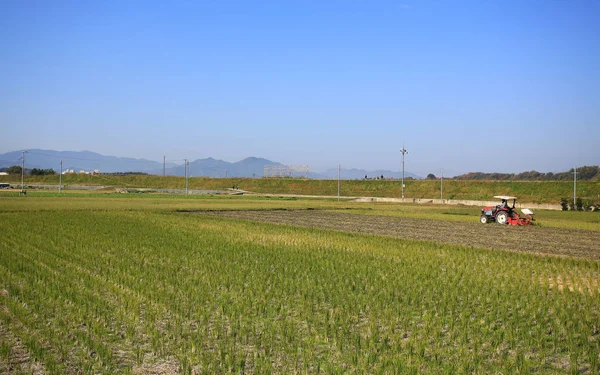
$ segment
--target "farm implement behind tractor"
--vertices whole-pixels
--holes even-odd
[[[502,203],[495,206],[489,206],[483,207],[481,211],[480,222],[484,224],[494,221],[499,224],[504,225],[532,225],[535,220],[533,212],[527,208],[521,209],[522,215],[518,214],[515,208],[517,198],[510,196],[494,196],[494,198],[501,199]],[[511,208],[508,203],[509,200],[513,200],[513,204]]]

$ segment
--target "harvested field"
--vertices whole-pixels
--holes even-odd
[[[354,214],[350,213],[315,210],[269,210],[253,211],[242,210],[238,211],[205,211],[196,213],[205,215],[309,227],[349,232],[389,236],[400,238],[432,241],[444,243],[516,251],[593,259],[600,260],[600,233],[596,231],[537,227],[536,226],[520,227],[502,226],[494,223],[483,225],[478,222],[468,223],[443,221],[437,220]]]

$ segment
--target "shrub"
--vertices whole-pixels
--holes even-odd
[[[57,173],[52,169],[43,169],[33,168],[31,171],[31,175],[38,176],[49,175],[53,175]]]
[[[583,201],[579,196],[576,200],[576,210],[579,211],[583,211],[584,209]]]
[[[568,200],[567,198],[561,198],[561,200],[560,202],[562,211],[567,211],[569,209]]]

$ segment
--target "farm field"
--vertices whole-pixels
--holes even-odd
[[[376,203],[359,203],[343,198],[339,202],[334,198],[305,198],[251,195],[247,196],[225,196],[203,195],[184,197],[179,195],[139,194],[121,194],[104,191],[68,191],[62,194],[45,191],[29,191],[28,197],[33,199],[19,200],[17,191],[0,190],[0,199],[3,205],[1,209],[6,211],[39,210],[82,210],[95,209],[122,210],[169,210],[194,211],[199,209],[208,210],[244,210],[291,209],[343,210],[347,212],[369,215],[380,215],[467,222],[472,223],[478,221],[480,214],[480,207],[473,206],[417,204]],[[550,227],[595,230],[600,232],[600,214],[585,212],[536,210],[539,226]]]
[[[0,196],[0,374],[192,374],[211,373],[279,374],[310,373],[435,374],[478,373],[598,374],[600,370],[600,233],[597,213],[538,212],[541,227],[513,228],[479,224],[477,208],[354,203],[326,200],[232,197],[185,198],[75,194],[63,197],[32,194],[25,198]]]

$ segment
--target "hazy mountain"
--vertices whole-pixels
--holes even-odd
[[[143,159],[109,156],[102,155],[91,151],[56,151],[52,150],[30,149],[25,155],[25,164],[27,169],[34,168],[51,168],[56,171],[60,171],[60,161],[63,160],[63,170],[68,169],[72,169],[77,172],[81,170],[90,171],[97,169],[101,172],[145,172],[149,173],[158,170],[162,171],[162,163]],[[2,154],[0,154],[0,167],[6,167],[14,165],[20,165],[21,151],[15,151]],[[175,166],[175,164],[169,163],[167,167]]]
[[[211,177],[262,177],[264,174],[264,169],[265,165],[280,165],[282,164],[261,158],[250,157],[240,161],[232,163],[212,158],[200,159],[189,163],[189,175],[193,177],[198,177],[202,176]],[[168,169],[167,174],[184,176],[185,172],[184,166],[181,165]]]
[[[26,169],[38,168],[43,169],[51,168],[58,172],[60,168],[60,161],[63,160],[63,170],[71,169],[77,172],[81,170],[90,171],[97,169],[102,173],[123,172],[143,172],[151,174],[162,175],[163,171],[163,166],[161,162],[142,159],[108,156],[89,151],[62,151],[31,149],[25,155],[25,163]],[[198,159],[189,163],[189,175],[193,177],[203,176],[216,178],[229,177],[263,177],[265,165],[283,166],[283,164],[262,158],[250,157],[233,163],[212,158]],[[370,178],[382,175],[387,178],[401,178],[401,172],[394,172],[386,170],[369,171],[361,169],[342,169],[341,179],[362,179],[366,175]],[[0,169],[21,164],[21,150],[0,154]],[[166,163],[166,175],[185,176],[184,164]],[[338,173],[337,169],[331,169],[320,173],[310,172],[309,177],[315,179],[337,179]],[[421,178],[406,171],[405,177]]]

